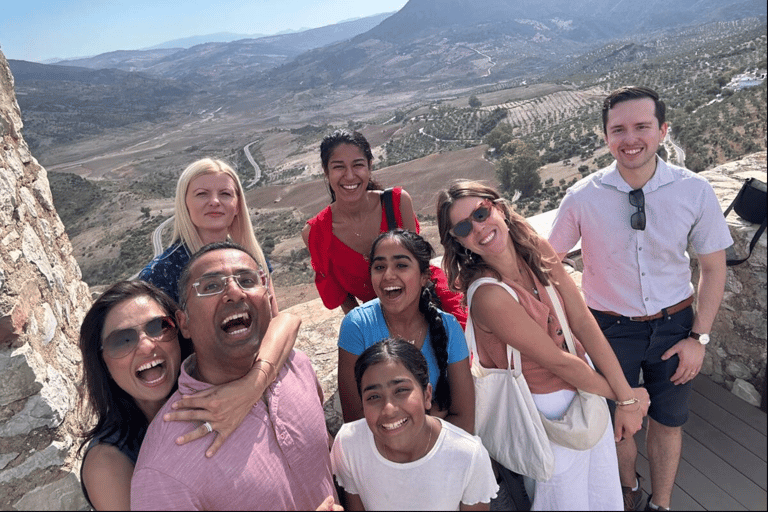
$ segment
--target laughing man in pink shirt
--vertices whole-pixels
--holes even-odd
[[[307,510],[330,506],[329,496],[335,497],[329,454],[329,440],[322,408],[322,392],[307,355],[294,351],[261,401],[256,404],[214,457],[206,458],[205,453],[209,443],[198,441],[179,446],[175,441],[189,430],[188,423],[163,421],[163,416],[180,397],[240,378],[258,361],[261,340],[271,319],[268,284],[254,259],[235,243],[223,242],[206,246],[191,259],[181,277],[179,285],[181,308],[177,321],[182,334],[192,340],[196,352],[182,364],[178,387],[150,425],[140,451],[131,485],[131,509],[136,510]]]

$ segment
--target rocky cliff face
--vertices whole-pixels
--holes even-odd
[[[85,506],[75,469],[76,433],[80,426],[75,411],[78,402],[77,385],[81,376],[77,339],[80,323],[90,303],[87,285],[81,281],[81,274],[63,225],[55,211],[46,172],[31,155],[21,133],[22,123],[13,88],[13,79],[4,56],[0,53],[0,225],[0,374],[3,380],[0,390],[0,510],[78,509]]]

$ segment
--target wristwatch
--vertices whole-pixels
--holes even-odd
[[[698,341],[701,345],[706,345],[710,342],[710,338],[709,334],[701,334],[691,331],[689,335],[689,337],[694,339]]]

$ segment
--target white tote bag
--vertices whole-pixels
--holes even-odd
[[[504,287],[517,301],[517,294],[507,285],[493,278],[481,278],[472,283],[467,292],[468,314],[465,335],[472,358],[471,371],[475,387],[475,431],[492,457],[506,468],[539,481],[549,480],[554,470],[554,455],[540,416],[522,372],[520,352],[507,345],[507,361],[514,360],[514,368],[501,369],[485,368],[480,365],[471,314],[471,303],[473,294],[480,285],[491,283]]]

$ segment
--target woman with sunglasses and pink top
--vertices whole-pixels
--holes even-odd
[[[515,297],[501,286],[492,282],[481,284],[472,295],[469,315],[472,320],[480,365],[489,368],[508,368],[507,344],[521,352],[522,370],[539,412],[550,419],[559,419],[565,414],[578,388],[617,401],[614,432],[608,424],[599,442],[590,450],[574,450],[550,442],[555,458],[554,475],[543,483],[526,479],[526,486],[533,497],[532,510],[600,510],[623,509],[614,442],[639,430],[649,404],[648,393],[642,388],[631,388],[625,378],[614,353],[587,307],[578,288],[564,269],[552,247],[529,226],[495,190],[477,182],[458,181],[439,193],[437,211],[439,232],[445,252],[443,262],[448,279],[459,291],[467,293],[473,282],[484,277],[494,278],[513,289]],[[576,356],[564,348],[566,326],[561,325],[546,288],[550,283],[553,287],[575,338]],[[601,372],[596,371],[589,365],[585,352]]]
[[[80,450],[85,452],[80,474],[84,495],[96,510],[128,510],[130,506],[130,482],[140,447],[149,424],[176,386],[181,361],[192,352],[191,343],[179,335],[175,320],[179,307],[169,296],[151,284],[137,280],[118,282],[103,293],[94,303],[83,320],[79,343],[84,367],[83,406],[95,419],[95,426],[85,429]],[[173,412],[177,419],[193,421],[197,424],[191,431],[176,441],[181,444],[204,437],[216,430],[216,436],[206,454],[211,457],[226,438],[217,429],[236,429],[254,403],[259,400],[264,389],[259,382],[272,383],[278,371],[268,357],[280,362],[279,350],[267,349],[270,353],[263,353],[249,374],[237,381],[216,388],[233,390],[243,385],[249,391],[232,393],[240,398],[227,405],[227,411],[210,412],[202,407],[203,399],[188,397],[182,399],[190,410]],[[250,287],[250,282],[239,278],[236,283],[242,287]],[[273,347],[275,333],[268,330],[264,340],[271,336]],[[267,378],[254,384],[256,373]]]

